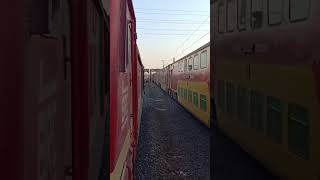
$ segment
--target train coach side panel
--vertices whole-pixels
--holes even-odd
[[[192,113],[195,116],[201,120],[206,126],[210,127],[210,113],[211,109],[210,94],[210,48],[209,43],[202,48],[192,53],[185,58],[181,62],[182,66],[181,70],[174,75],[173,81],[176,81],[178,90],[178,99],[179,103]],[[185,67],[186,59],[193,58],[197,55],[199,56],[203,53],[207,54],[206,55],[206,65],[202,69],[199,65],[199,68],[194,70],[195,69],[185,71]]]
[[[122,35],[125,34],[126,22],[126,5],[125,1],[111,0],[110,5],[110,34],[112,34],[110,37],[110,102],[110,178],[115,180],[120,179],[122,172],[124,166],[127,159],[127,155],[129,150],[130,144],[130,110],[131,98],[129,94],[130,90],[129,87],[130,83],[129,74],[124,72],[120,72],[120,63],[124,61],[125,55],[125,37],[127,37]]]
[[[249,1],[244,0],[240,3],[241,31],[237,28],[232,32],[228,32],[225,19],[220,18],[221,14],[225,15],[228,8],[226,8],[236,1],[213,1],[214,23],[213,28],[215,45],[214,49],[216,61],[214,65],[215,71],[215,89],[217,93],[217,117],[218,126],[229,136],[265,166],[275,174],[285,179],[319,179],[320,148],[319,139],[319,111],[320,107],[319,98],[319,43],[317,37],[320,31],[318,26],[320,18],[319,1],[315,0],[305,1],[274,1],[272,6],[268,6],[268,1],[261,1],[257,12],[263,14],[262,19],[257,18],[257,27],[252,27],[250,23],[251,15],[246,9],[250,9]],[[268,13],[274,13],[272,18],[268,17]],[[278,21],[274,24],[270,24],[270,21]],[[281,18],[273,18],[281,14]],[[236,13],[237,7],[233,11]]]

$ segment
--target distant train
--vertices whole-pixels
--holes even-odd
[[[217,120],[217,126],[269,169],[275,174],[284,179],[309,180],[320,180],[320,174],[320,82],[320,65],[319,61],[320,45],[319,39],[320,25],[320,1],[316,0],[211,0],[211,7],[212,16],[211,20],[214,46],[211,48],[214,55],[211,62],[212,74],[212,82],[216,98]]]
[[[110,7],[110,51],[110,108],[110,180],[134,180],[134,167],[137,151],[137,147],[140,123],[140,119],[142,110],[142,101],[144,82],[144,68],[142,64],[141,59],[136,42],[137,37],[136,28],[136,21],[133,6],[131,0],[111,0]]]
[[[157,84],[170,95],[175,99],[184,107],[202,122],[207,126],[210,127],[210,84],[210,42],[185,56],[184,57],[165,67],[161,70],[154,74],[152,76],[153,81]]]
[[[24,180],[88,180],[107,179],[109,175],[107,158],[108,152],[107,144],[108,116],[109,108],[108,104],[109,90],[108,82],[109,78],[109,10],[107,1],[93,0],[35,0],[29,1],[24,0],[20,1],[0,1],[1,17],[6,25],[2,27],[0,46],[1,65],[0,110],[1,127],[0,134],[0,159],[1,179]]]

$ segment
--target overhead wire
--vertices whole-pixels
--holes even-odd
[[[146,12],[142,12],[138,11],[135,13],[140,14],[155,14],[170,15],[186,15],[201,16],[208,16],[205,14],[189,14],[183,13],[185,14],[179,14],[165,13],[160,13]]]
[[[184,51],[192,47],[195,43],[199,42],[199,41],[210,33],[210,31],[208,32],[194,42],[189,46],[187,48],[183,49],[183,51],[181,53],[174,57],[175,58],[184,53]]]
[[[188,36],[184,42],[177,48],[176,53],[177,54],[179,49],[184,47],[185,43],[193,36],[197,36],[202,34],[195,34],[195,32],[200,31],[209,31],[205,34],[203,35],[194,42],[189,46],[188,47],[183,49],[182,52],[172,58],[175,58],[179,56],[185,52],[188,49],[205,37],[211,32],[209,30],[200,30],[200,27],[205,24],[209,24],[210,23],[206,23],[210,16],[211,15],[208,16],[206,15],[208,14],[200,14],[201,12],[206,13],[204,12],[208,13],[210,11],[196,11],[180,10],[176,10],[170,9],[172,10],[166,9],[151,9],[135,8],[139,11],[135,12],[138,14],[151,14],[172,15],[183,15],[202,16],[207,16],[207,18],[203,21],[200,24],[198,21],[186,20],[175,20],[169,19],[171,20],[163,19],[141,19],[137,22],[154,23],[158,23],[179,24],[199,24],[199,26],[194,30],[186,29],[168,29],[148,28],[138,28],[136,29],[149,30],[155,30],[174,31],[192,31],[192,33],[190,34],[172,34],[152,33],[138,33],[141,34],[145,35],[166,36],[172,36],[170,35],[177,36]],[[146,10],[159,11],[161,12],[147,12],[142,10]],[[188,13],[172,13],[170,12],[180,12],[186,12]]]
[[[140,33],[138,34],[152,35],[192,35],[190,34],[168,34],[154,33]],[[195,35],[202,35],[200,34],[192,34]]]
[[[140,22],[140,20],[144,20],[159,21],[174,21],[172,22],[179,21],[177,22],[182,21],[185,22],[183,21],[190,22],[201,22],[199,21],[194,21],[194,19],[152,19],[146,18],[148,19],[139,19]]]
[[[164,22],[158,21],[160,22],[152,21],[138,21],[138,24],[140,22],[155,23],[161,23],[176,24],[201,24],[203,23],[192,22],[188,22],[190,23],[186,22],[173,22],[167,21],[169,22]],[[210,23],[205,23],[208,24]]]
[[[136,8],[134,9],[141,10],[148,10],[163,11],[173,11],[188,12],[209,12],[207,11],[202,11],[196,10],[198,11],[192,10],[183,10],[179,9],[181,10],[173,9],[156,9],[142,8]]]
[[[185,29],[165,29],[151,28],[138,28],[136,29],[147,30],[154,30],[169,31],[193,31],[195,30]],[[200,31],[209,31],[207,30],[197,30]]]
[[[197,30],[198,32],[198,28],[199,30],[201,26],[209,19],[210,15],[194,30],[196,31],[192,31],[194,32],[182,43],[182,45],[177,48],[176,53],[177,53],[180,48],[184,46],[184,45],[192,36]]]

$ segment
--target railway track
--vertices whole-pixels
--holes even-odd
[[[210,150],[210,132],[208,128],[195,118],[159,88],[155,85],[150,83],[146,85],[140,132],[137,161],[135,167],[135,179],[139,180],[150,179],[175,179],[210,180],[210,160],[209,156]]]

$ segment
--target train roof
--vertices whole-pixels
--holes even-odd
[[[205,48],[209,46],[210,46],[210,42],[209,42],[204,45],[195,50],[188,54],[184,56],[178,60],[166,66],[165,67],[165,68],[182,60],[183,59],[184,59],[192,54]]]

